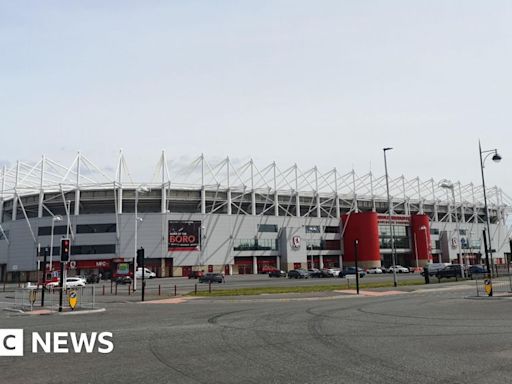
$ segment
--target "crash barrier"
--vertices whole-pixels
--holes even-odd
[[[472,278],[475,282],[476,296],[495,296],[512,295],[512,274],[503,271],[496,277],[490,278],[485,274],[473,274]]]
[[[62,295],[62,308],[66,311],[74,311],[95,309],[96,303],[96,287],[91,286],[82,287],[64,288]],[[26,311],[31,311],[35,309],[41,309],[43,297],[43,287],[30,286],[23,288],[16,288],[14,298],[14,308]],[[61,287],[46,287],[44,290],[44,308],[57,311],[59,308]]]

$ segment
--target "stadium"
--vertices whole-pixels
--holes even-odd
[[[482,185],[401,177],[389,177],[390,213],[385,176],[374,176],[372,172],[360,175],[354,171],[340,172],[335,168],[326,172],[313,168],[303,171],[296,163],[284,169],[273,162],[261,168],[253,160],[233,162],[228,158],[213,162],[201,155],[187,166],[173,166],[163,151],[151,179],[148,183],[133,181],[126,159],[121,151],[111,176],[80,152],[67,167],[43,156],[39,162],[30,164],[19,161],[12,167],[3,166],[0,183],[0,278],[4,281],[36,281],[46,253],[48,271],[58,271],[61,238],[71,238],[71,260],[67,265],[69,275],[100,274],[105,277],[131,272],[137,248],[145,248],[145,265],[160,277],[185,276],[197,270],[230,274],[261,274],[270,269],[325,268],[355,265],[355,240],[359,243],[357,254],[359,265],[365,268],[392,265],[393,253],[397,264],[409,267],[421,267],[430,261],[478,264],[485,261],[483,234],[486,224]],[[504,265],[510,252],[510,233],[506,223],[511,199],[498,187],[487,188],[491,242],[490,263]]]

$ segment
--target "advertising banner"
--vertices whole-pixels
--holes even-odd
[[[170,251],[189,251],[200,250],[201,222],[199,221],[169,221],[168,226],[169,224],[168,249]]]

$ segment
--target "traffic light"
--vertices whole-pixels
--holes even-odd
[[[141,248],[137,250],[137,265],[142,266],[144,265],[144,248],[141,247]]]
[[[68,239],[62,239],[61,242],[61,262],[68,262],[70,257],[70,248],[71,250],[70,240]]]

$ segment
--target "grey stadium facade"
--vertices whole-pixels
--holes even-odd
[[[121,152],[113,175],[108,175],[85,156],[79,153],[67,167],[45,157],[35,164],[19,162],[2,170],[0,182],[0,280],[35,281],[45,252],[52,255],[52,270],[57,269],[60,239],[69,235],[72,245],[68,274],[101,273],[106,276],[122,273],[131,267],[136,247],[144,247],[147,267],[161,276],[186,276],[195,269],[230,274],[261,273],[271,268],[339,267],[353,263],[351,243],[346,241],[360,235],[363,243],[367,233],[375,232],[373,248],[361,256],[363,266],[391,265],[390,229],[392,225],[397,264],[420,267],[429,261],[483,263],[485,256],[482,238],[486,220],[483,202],[483,190],[481,185],[452,183],[454,193],[433,180],[409,179],[403,176],[390,178],[392,205],[391,220],[388,210],[385,176],[376,177],[370,172],[359,176],[353,170],[342,174],[335,169],[323,173],[316,168],[303,170],[295,164],[285,169],[273,163],[261,168],[251,161],[234,164],[228,157],[212,164],[202,154],[188,166],[175,167],[162,152],[151,181],[144,183],[133,181],[125,158]],[[487,189],[492,246],[491,263],[504,264],[510,252],[510,232],[506,222],[511,200],[498,186]]]

